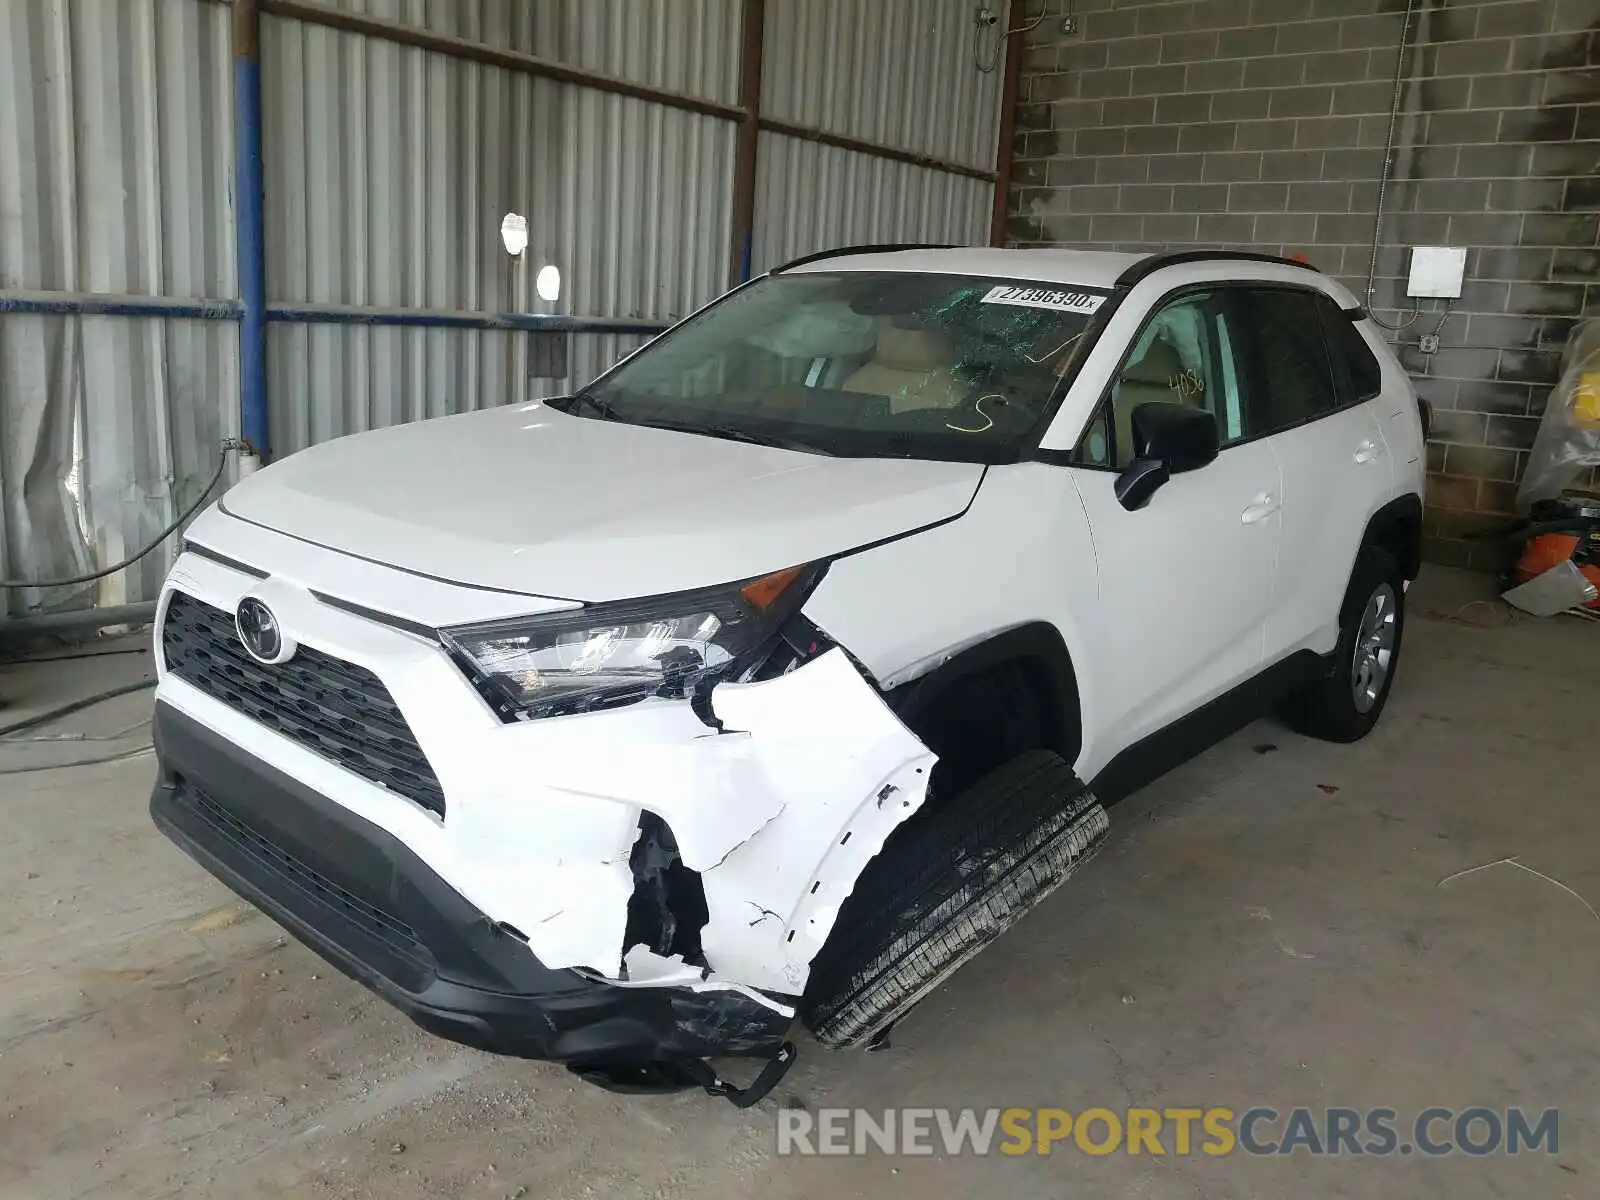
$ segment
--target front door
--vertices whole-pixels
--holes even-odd
[[[1256,674],[1263,664],[1265,626],[1271,613],[1281,526],[1282,482],[1272,446],[1245,437],[1236,330],[1225,289],[1191,290],[1157,306],[1113,378],[1110,393],[1079,448],[1080,467],[1072,472],[1088,516],[1100,580],[1097,678],[1105,680],[1104,710],[1094,722],[1097,742],[1082,765],[1092,773],[1118,751],[1162,728]],[[1131,412],[1139,404],[1157,400],[1190,404],[1213,413],[1219,425],[1220,454],[1207,466],[1175,476],[1136,512],[1125,509],[1114,494],[1117,473],[1131,460]]]

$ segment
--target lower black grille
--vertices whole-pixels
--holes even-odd
[[[416,972],[432,972],[433,959],[412,927],[312,869],[308,865],[248,825],[190,783],[179,780],[182,802],[238,850],[306,897],[337,913],[404,960]]]
[[[239,641],[231,613],[175,591],[170,598],[162,631],[162,647],[168,669],[184,681],[329,760],[442,816],[446,809],[441,785],[392,697],[376,675],[361,667],[303,645],[288,662],[266,666],[250,656]]]

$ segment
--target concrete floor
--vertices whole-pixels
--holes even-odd
[[[1312,743],[1263,721],[1113,810],[1112,841],[1099,860],[918,1008],[882,1055],[829,1054],[809,1044],[777,1097],[785,1105],[1105,1106],[1389,1106],[1408,1116],[1429,1105],[1561,1108],[1560,1157],[1383,1159],[1085,1157],[1069,1147],[1049,1157],[793,1159],[774,1156],[775,1103],[745,1113],[695,1094],[641,1100],[602,1093],[549,1066],[494,1059],[431,1039],[281,934],[154,834],[145,814],[151,759],[1,777],[0,1034],[0,1196],[637,1196],[1022,1196],[1593,1196],[1600,1193],[1600,921],[1576,898],[1517,868],[1494,867],[1437,887],[1451,873],[1513,855],[1600,905],[1600,813],[1595,729],[1600,707],[1600,632],[1571,618],[1507,623],[1504,608],[1460,607],[1484,582],[1440,570],[1414,588],[1404,665],[1384,723],[1355,748]],[[0,670],[1,721],[147,672],[146,654]],[[107,743],[0,745],[0,769],[138,746],[144,728]],[[56,729],[110,734],[149,713],[143,693],[62,720]]]

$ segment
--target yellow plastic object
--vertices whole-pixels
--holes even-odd
[[[1587,371],[1580,374],[1573,400],[1573,414],[1575,421],[1588,425],[1600,426],[1600,371]]]

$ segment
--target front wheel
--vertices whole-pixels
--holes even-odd
[[[1404,626],[1404,577],[1392,557],[1379,547],[1366,547],[1358,558],[1341,611],[1340,634],[1331,671],[1293,698],[1284,715],[1297,731],[1328,741],[1351,743],[1365,736],[1377,722],[1393,685],[1401,648]]]
[[[884,1031],[1064,881],[1097,852],[1110,826],[1105,812],[1064,760],[1049,751],[1033,750],[1021,754],[973,784],[900,827],[862,875],[839,914],[832,934],[814,961],[801,1016],[819,1041],[832,1048],[859,1045]]]

